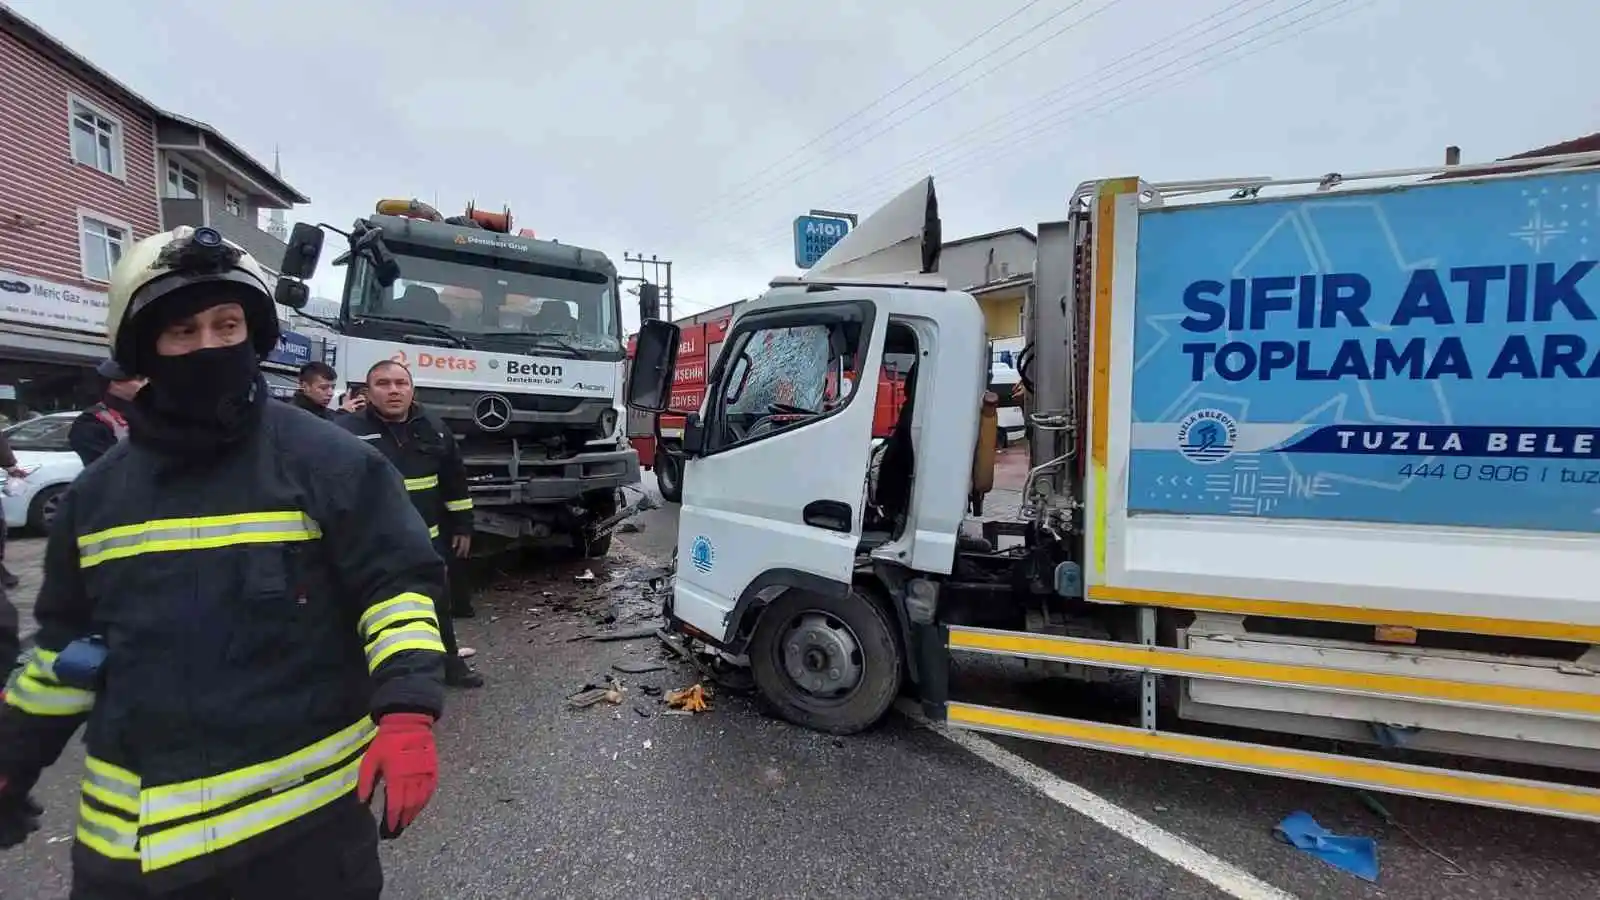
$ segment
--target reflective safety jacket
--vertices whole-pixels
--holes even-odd
[[[69,429],[68,436],[69,445],[80,458],[86,467],[102,456],[119,442],[127,438],[128,426],[123,415],[102,401],[92,405],[80,414]]]
[[[404,422],[387,422],[369,405],[362,412],[337,419],[336,423],[380,451],[400,473],[413,504],[429,528],[430,535],[435,538],[470,534],[473,526],[473,503],[469,495],[465,470],[454,436],[446,425],[417,406],[413,406]]]
[[[281,403],[268,402],[259,428],[215,465],[192,468],[136,442],[123,442],[81,475],[64,496],[50,534],[37,606],[38,648],[12,681],[0,710],[0,774],[30,785],[86,718],[87,771],[82,787],[73,863],[163,890],[204,878],[322,821],[351,801],[363,752],[375,733],[374,717],[394,710],[441,714],[444,652],[433,598],[445,597],[445,569],[392,466],[380,454],[336,428]],[[84,679],[56,669],[70,643],[98,636],[107,650],[100,679]]]

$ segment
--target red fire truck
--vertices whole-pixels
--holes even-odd
[[[678,410],[700,410],[705,393],[708,373],[714,365],[732,321],[732,316],[708,322],[679,321],[680,340],[672,386],[670,408]],[[628,434],[643,468],[654,470],[662,497],[671,502],[679,502],[682,494],[682,466],[678,443],[682,438],[684,423],[683,416],[661,415],[659,426],[650,414],[630,410],[628,414]],[[872,434],[877,438],[888,437],[905,399],[904,380],[887,365],[881,372]],[[627,352],[631,362],[635,349],[635,339],[630,335]]]

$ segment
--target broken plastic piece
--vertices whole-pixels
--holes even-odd
[[[693,713],[706,711],[710,709],[708,702],[711,698],[711,693],[701,684],[697,683],[689,688],[670,692],[666,696],[666,702],[669,707]]]
[[[1296,811],[1280,822],[1275,829],[1275,834],[1282,840],[1328,863],[1370,882],[1376,882],[1378,874],[1377,844],[1372,838],[1338,835],[1321,826],[1308,812]]]

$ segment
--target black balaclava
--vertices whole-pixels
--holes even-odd
[[[230,346],[206,348],[178,356],[160,356],[155,349],[156,336],[170,323],[222,304],[241,301],[236,292],[219,283],[201,283],[159,300],[140,321],[136,335],[139,372],[150,379],[134,400],[129,411],[130,439],[169,455],[188,459],[214,457],[253,432],[260,419],[268,393],[254,344],[248,339]]]

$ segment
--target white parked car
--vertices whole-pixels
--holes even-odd
[[[7,527],[13,529],[26,527],[40,531],[47,530],[61,496],[83,468],[81,460],[68,444],[68,432],[79,412],[63,412],[37,417],[6,427],[4,433],[17,457],[18,465],[27,475],[15,480],[0,470],[0,497]]]

